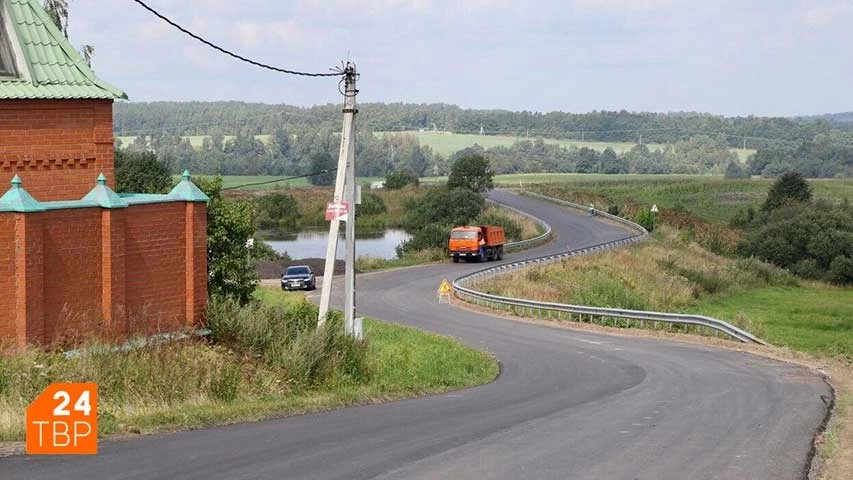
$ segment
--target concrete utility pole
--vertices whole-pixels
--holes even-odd
[[[352,248],[347,247],[347,273],[354,272],[354,235],[349,235],[350,228],[354,233],[355,206],[354,198],[355,190],[353,173],[347,198],[344,197],[345,184],[350,171],[354,172],[355,142],[354,138],[356,106],[356,74],[355,65],[347,62],[344,72],[344,115],[339,157],[333,201],[327,211],[339,212],[342,204],[349,202],[347,213],[343,218],[335,214],[330,219],[330,225],[318,317],[318,328],[325,324],[329,308],[340,224],[342,219],[347,221],[347,243],[352,242]],[[347,306],[346,315],[347,325],[350,330],[353,323],[354,303],[354,274],[351,280],[348,274],[346,283],[347,290],[346,294]]]

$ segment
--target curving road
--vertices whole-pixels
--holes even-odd
[[[809,370],[743,353],[655,339],[617,337],[522,323],[437,304],[434,292],[442,278],[452,278],[479,265],[443,264],[366,275],[359,280],[359,310],[364,314],[455,336],[472,346],[491,350],[501,361],[502,373],[495,383],[434,397],[345,409],[264,422],[146,437],[130,441],[104,441],[97,457],[14,457],[0,460],[0,479],[196,478],[205,480],[307,478],[313,479],[422,478],[687,479],[803,479],[809,463],[812,440],[827,412],[821,397],[832,394],[820,377]],[[531,213],[551,224],[559,239],[533,251],[508,256],[508,260],[551,253],[621,238],[629,234],[620,228],[559,207],[497,191],[491,197]]]

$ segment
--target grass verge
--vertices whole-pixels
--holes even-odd
[[[751,259],[734,259],[714,254],[671,227],[661,227],[650,241],[627,248],[530,269],[511,276],[502,276],[476,286],[491,294],[551,302],[646,310],[699,313],[729,321],[775,344],[810,353],[853,359],[853,289],[836,287],[814,282],[800,282],[783,270]]]
[[[498,372],[497,361],[486,353],[466,347],[450,338],[427,333],[411,328],[367,319],[365,326],[366,343],[354,344],[338,333],[316,333],[312,326],[317,310],[298,295],[274,289],[259,289],[260,311],[235,313],[227,309],[210,340],[191,339],[153,345],[123,352],[97,346],[84,355],[68,358],[63,354],[35,349],[0,357],[0,441],[18,441],[24,438],[24,412],[27,404],[48,384],[57,381],[96,381],[99,385],[99,431],[101,435],[198,428],[211,425],[264,419],[357,404],[372,403],[463,388],[493,381]],[[262,313],[277,312],[277,316],[266,316]],[[332,328],[340,327],[331,321]]]

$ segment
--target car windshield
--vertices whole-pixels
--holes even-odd
[[[309,268],[307,267],[289,267],[286,271],[285,275],[308,275],[309,273]]]
[[[456,239],[473,239],[477,238],[477,232],[473,231],[453,231],[451,234],[451,238]]]

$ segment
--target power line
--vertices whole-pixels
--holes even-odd
[[[337,77],[342,76],[344,72],[340,71],[336,71],[329,73],[311,73],[291,70],[273,66],[256,61],[240,55],[221,47],[186,29],[154,9],[141,0],[132,0],[154,15],[183,33],[215,50],[239,60],[256,66],[262,68],[282,73],[293,75],[311,77]]]
[[[307,174],[259,182],[248,183],[235,186],[225,187],[227,188],[221,188],[222,191],[229,190],[234,190],[243,188],[251,186],[257,186],[292,180],[310,177],[320,175],[337,171],[337,167],[333,168],[325,169],[315,172]]]

